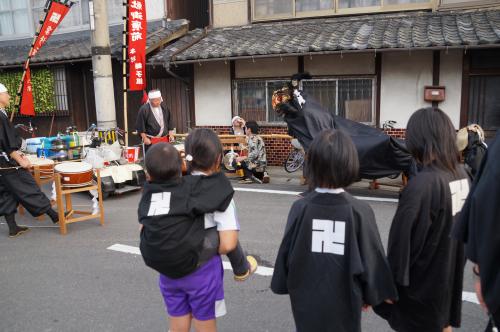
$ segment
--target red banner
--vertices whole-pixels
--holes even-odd
[[[34,101],[31,80],[31,76],[30,69],[31,68],[27,67],[24,78],[21,99],[20,110],[20,114],[24,115],[35,116]]]
[[[46,42],[62,20],[68,12],[70,8],[66,5],[56,2],[52,1],[49,8],[46,18],[41,28],[38,36],[35,42],[32,50],[29,56],[35,56],[41,48]]]
[[[128,17],[128,41],[127,56],[129,63],[129,90],[134,91],[141,90],[145,90],[146,86],[146,50],[147,26],[145,0],[129,0]]]

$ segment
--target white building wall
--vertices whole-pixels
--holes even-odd
[[[213,24],[215,28],[224,27],[245,25],[249,24],[248,17],[248,4],[247,0],[213,0]]]
[[[197,63],[194,67],[194,86],[195,108],[195,121],[197,126],[211,126],[230,125],[232,112],[231,109],[231,92],[230,65],[223,62],[205,62],[200,67]]]
[[[410,53],[402,51],[382,53],[380,116],[380,124],[387,120],[393,120],[397,121],[395,128],[405,128],[412,113],[419,108],[431,106],[431,103],[424,101],[424,87],[432,84],[432,64],[433,60],[432,51],[414,51]],[[229,63],[219,62],[205,62],[200,66],[195,64],[194,80],[195,90],[195,104],[196,126],[229,125],[232,113],[231,100],[231,84]],[[462,73],[462,66],[463,56],[461,50],[452,50],[441,52],[440,79],[440,84],[446,87],[446,100],[438,105],[451,117],[454,127],[459,128],[460,120]],[[320,56],[313,56],[311,60],[305,60],[305,70],[314,75],[370,75],[375,73],[375,66],[373,54],[348,54],[341,59],[338,55]],[[297,57],[287,58],[271,58],[251,60],[238,60],[235,64],[235,78],[291,77],[297,70]]]
[[[148,21],[153,20],[161,19],[165,17],[166,17],[165,12],[165,1],[163,0],[147,0],[146,3],[146,13],[147,19]]]
[[[440,85],[445,86],[445,101],[439,104],[439,108],[446,112],[451,119],[454,126],[457,130],[460,125],[461,96],[462,84],[463,53],[462,50],[449,50],[448,52],[444,51],[441,52],[440,75]]]
[[[284,77],[288,78],[298,72],[298,61],[297,57],[285,57],[279,58],[268,58],[237,60],[235,62],[235,78],[269,78]]]
[[[375,57],[373,53],[351,53],[340,55],[341,54],[329,55],[319,55],[305,56],[304,61],[304,70],[314,76],[337,75],[354,75],[375,74]]]
[[[403,51],[397,51],[399,52],[383,53],[382,57],[381,80],[380,115],[380,124],[387,120],[392,120],[397,121],[395,128],[406,128],[407,123],[412,113],[419,108],[431,106],[432,104],[424,101],[424,86],[428,85],[432,85],[432,67],[433,60],[432,51],[412,51],[411,53]]]

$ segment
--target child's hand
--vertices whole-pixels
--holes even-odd
[[[367,312],[371,309],[371,305],[365,304],[363,304],[362,309],[363,312]]]
[[[388,304],[394,304],[394,301],[390,299],[386,299],[384,302]]]

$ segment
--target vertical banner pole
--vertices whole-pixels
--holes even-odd
[[[17,92],[15,102],[15,106],[11,113],[10,122],[12,122],[15,114],[16,108],[19,112],[20,107],[21,95],[23,87],[23,84],[27,69],[29,65],[33,49],[41,29],[46,19],[52,0],[47,0],[44,9],[44,15],[38,26],[31,45],[28,55],[28,57],[23,68],[23,72],[19,86]]]
[[[127,86],[128,82],[127,77],[127,61],[128,39],[128,17],[129,13],[128,6],[128,0],[123,0],[124,15],[123,20],[123,53],[122,57],[123,63],[123,108],[125,139],[125,145],[128,146],[129,137],[128,126],[128,111],[127,90]]]

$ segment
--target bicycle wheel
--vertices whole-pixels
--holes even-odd
[[[291,152],[290,153],[284,163],[284,168],[286,172],[291,173],[295,172],[296,171],[301,168],[304,162],[304,154],[299,150],[296,149]]]

